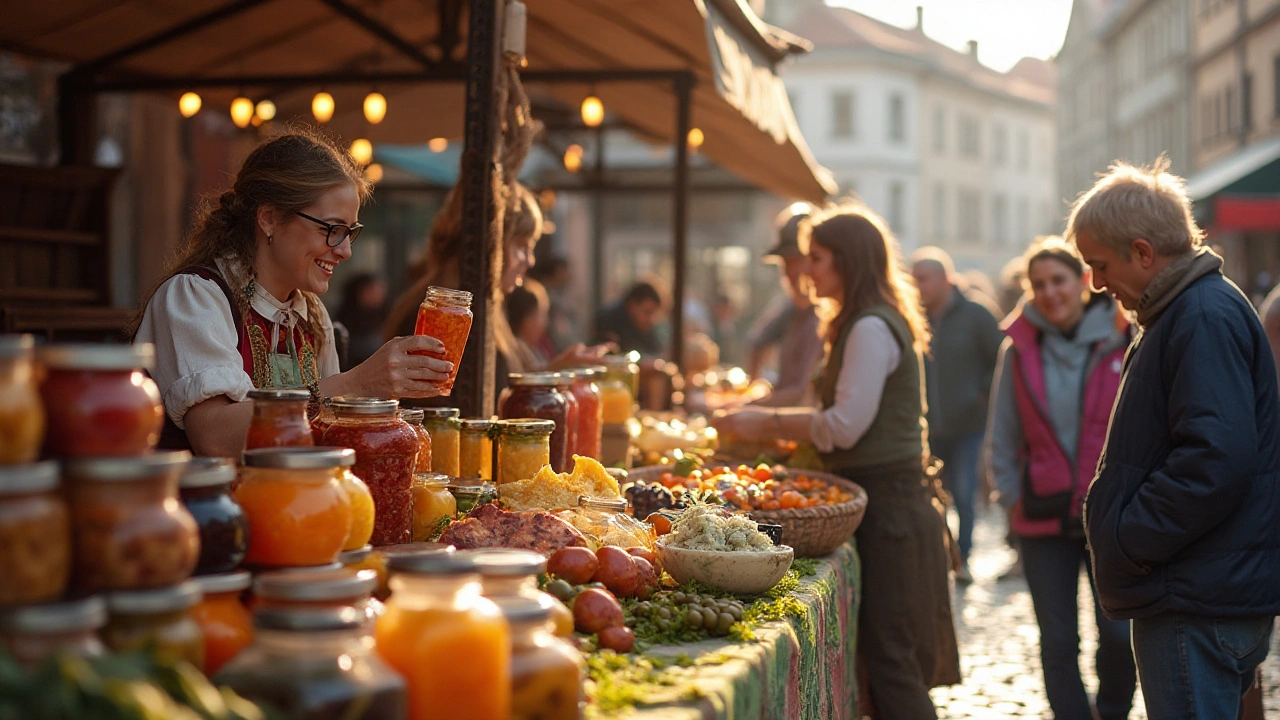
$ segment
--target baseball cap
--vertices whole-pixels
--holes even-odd
[[[795,257],[802,254],[798,244],[798,229],[801,221],[809,217],[814,210],[809,204],[802,202],[795,202],[778,215],[774,225],[778,228],[778,240],[764,255],[766,262],[788,257]]]

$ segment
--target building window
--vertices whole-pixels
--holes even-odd
[[[897,181],[890,183],[889,192],[888,217],[890,228],[895,234],[900,236],[905,234],[905,214],[904,210],[905,194],[903,184]]]
[[[997,123],[993,125],[992,138],[992,158],[993,164],[997,167],[1004,167],[1007,157],[1007,131],[1003,124]]]
[[[905,101],[901,94],[895,93],[890,96],[888,111],[888,138],[890,142],[902,143],[906,136],[906,122]]]
[[[1006,200],[1005,196],[997,194],[993,197],[992,206],[992,233],[995,247],[1004,247],[1008,241],[1007,213]]]
[[[969,188],[963,188],[958,191],[957,216],[957,228],[960,241],[969,244],[976,244],[980,242],[983,234],[981,226],[981,193],[977,190]]]
[[[946,136],[945,117],[945,110],[941,105],[937,105],[934,111],[933,144],[935,152],[940,154],[945,152],[945,140]],[[1280,91],[1277,94],[1277,115],[1280,116]],[[1278,78],[1280,76],[1280,57],[1276,57]],[[1278,80],[1278,88],[1280,88],[1280,80]]]
[[[947,234],[946,229],[947,225],[945,188],[942,183],[936,183],[933,189],[933,218],[934,230],[933,234],[936,242],[941,243]]]
[[[1229,85],[1225,91],[1225,127],[1227,132],[1233,134],[1237,131],[1239,119],[1238,116],[1239,109],[1236,103],[1237,99],[1234,87]]]
[[[958,122],[958,145],[961,155],[975,159],[980,157],[980,130],[977,118],[967,113],[961,113]]]
[[[1030,152],[1029,145],[1029,133],[1025,130],[1020,130],[1017,135],[1016,148],[1016,158],[1017,170],[1021,172],[1027,171],[1029,167],[1029,156]]]
[[[1252,77],[1252,73],[1245,73],[1242,78],[1241,93],[1241,118],[1242,128],[1246,131],[1253,129],[1252,113],[1253,109]]]
[[[1032,240],[1031,236],[1029,210],[1029,201],[1026,197],[1018,199],[1017,204],[1016,235],[1015,242],[1022,244],[1027,244]]]
[[[833,138],[851,139],[855,136],[856,130],[855,120],[856,104],[854,93],[850,91],[838,91],[832,95],[832,134]]]

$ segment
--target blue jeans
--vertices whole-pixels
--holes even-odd
[[[1253,683],[1256,669],[1267,655],[1274,622],[1274,617],[1217,618],[1169,612],[1147,618],[1133,620],[1133,645],[1149,720],[1232,720],[1239,717],[1242,696]]]
[[[1024,570],[1041,636],[1041,659],[1047,698],[1056,720],[1088,720],[1092,717],[1089,700],[1081,676],[1079,662],[1078,592],[1081,567],[1085,568],[1093,589],[1089,555],[1084,538],[1056,537],[1021,538]],[[1129,622],[1104,618],[1094,589],[1094,611],[1099,633],[1096,663],[1099,680],[1097,711],[1102,720],[1123,720],[1129,716],[1136,684],[1135,665],[1130,647]]]
[[[930,439],[931,450],[944,463],[942,478],[945,489],[951,495],[959,517],[958,535],[956,539],[962,560],[967,562],[971,551],[975,512],[978,465],[984,431],[979,431],[953,439],[943,438]]]

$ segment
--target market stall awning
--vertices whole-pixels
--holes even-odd
[[[1280,136],[1252,145],[1206,168],[1187,180],[1187,191],[1194,204],[1194,214],[1197,222],[1203,226],[1235,231],[1280,230]]]
[[[278,119],[309,118],[310,94],[323,89],[334,95],[339,110],[330,124],[340,135],[397,143],[422,142],[433,137],[461,137],[464,104],[465,38],[453,31],[466,6],[457,0],[190,0],[180,3],[158,3],[153,0],[63,0],[13,5],[0,25],[0,44],[20,52],[74,62],[98,89],[149,89],[179,94],[185,87],[201,91],[209,108],[225,108],[235,94],[273,98],[282,109]],[[593,84],[611,115],[654,141],[673,142],[677,99],[663,73],[690,73],[695,79],[691,126],[701,129],[706,140],[699,150],[715,163],[778,195],[820,201],[836,188],[829,173],[815,162],[799,131],[775,66],[790,54],[808,50],[807,42],[762,23],[741,0],[534,0],[528,3],[527,76],[532,91],[553,96],[572,108],[594,87],[587,73],[612,72],[614,79]],[[359,110],[362,98],[375,86],[388,98],[389,110],[383,123],[370,127]]]

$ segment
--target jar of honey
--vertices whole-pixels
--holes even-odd
[[[0,465],[0,579],[0,606],[50,601],[60,597],[68,585],[72,562],[72,531],[69,510],[59,486],[58,466],[53,460],[39,463],[20,465]]]
[[[102,635],[107,648],[115,652],[147,650],[168,661],[185,660],[199,669],[204,670],[204,640],[200,627],[192,617],[192,609],[200,602],[202,595],[197,583],[189,581],[179,585],[159,589],[115,592],[107,596],[109,619]]]
[[[601,394],[602,414],[602,423],[607,426],[616,426],[625,424],[629,420],[635,417],[636,393],[636,384],[638,376],[638,368],[627,355],[612,355],[601,358],[605,368],[605,374],[597,379]]]
[[[39,456],[45,432],[45,415],[40,398],[33,355],[34,341],[32,335],[0,335],[0,465],[34,462]]]
[[[441,474],[426,473],[415,475],[413,487],[413,542],[424,542],[433,541],[457,512],[457,502],[449,487],[451,478]]]
[[[371,569],[353,570],[344,568],[322,572],[298,572],[294,569],[259,574],[253,581],[253,597],[254,607],[282,607],[339,608],[350,607],[364,613],[369,621],[373,621],[383,613],[385,609],[382,603],[372,597],[378,583],[378,573]]]
[[[419,450],[415,467],[415,473],[427,473],[432,471],[433,454],[432,449],[432,439],[424,424],[424,411],[420,408],[402,408],[398,411],[401,419],[408,423],[417,435],[419,440]]]
[[[416,321],[415,334],[435,337],[446,347],[443,356],[433,355],[454,364],[448,379],[438,384],[442,395],[448,396],[451,392],[469,335],[473,320],[471,308],[472,293],[463,291],[433,286],[427,289],[424,300],[420,307]]]
[[[165,419],[158,387],[145,373],[154,365],[154,346],[145,343],[134,345],[54,345],[43,348],[38,357],[47,370],[40,391],[47,422],[43,453],[48,457],[132,457],[145,454],[156,448]]]
[[[551,453],[550,442],[556,424],[552,420],[523,418],[498,421],[496,445],[497,453],[496,483],[500,486],[507,483],[533,478],[545,466],[550,464]]]
[[[310,393],[304,389],[256,389],[248,392],[248,397],[253,403],[253,411],[246,439],[245,449],[293,446],[311,446],[315,445],[311,432],[311,427],[307,415]]]
[[[251,575],[246,570],[222,574],[202,576],[193,580],[201,590],[203,598],[192,610],[192,617],[200,628],[204,641],[204,672],[211,676],[252,642],[252,618],[241,597],[251,584]]]
[[[195,457],[184,471],[179,484],[180,499],[195,520],[199,530],[200,554],[195,573],[199,575],[226,573],[236,569],[244,559],[249,543],[249,526],[244,511],[231,496],[231,487],[237,476],[235,464],[228,458]]]
[[[249,564],[268,567],[318,566],[335,563],[350,532],[352,523],[352,504],[337,479],[337,471],[345,464],[353,461],[354,451],[347,448],[324,447],[306,448],[258,448],[245,452],[241,481],[233,496],[245,511],[250,527],[250,542],[245,561]]]
[[[472,720],[508,720],[511,709],[511,643],[509,625],[496,605],[481,595],[480,578],[475,560],[460,553],[393,555],[388,561],[392,576],[387,611],[376,623],[377,650],[381,657],[408,681],[409,720],[432,720],[436,718],[468,718]]]
[[[78,590],[85,592],[146,589],[171,586],[187,580],[199,562],[199,529],[190,512],[178,500],[179,477],[192,458],[187,451],[171,451],[130,458],[81,458],[66,462],[65,471],[74,531],[73,578]]]
[[[28,667],[36,667],[53,655],[65,654],[88,658],[97,657],[106,653],[106,648],[97,635],[107,622],[106,606],[101,596],[91,596],[83,599],[64,602],[17,606],[0,613],[0,646],[6,647],[14,659]]]
[[[492,433],[494,429],[494,421],[485,419],[466,419],[461,421],[459,441],[459,466],[457,478],[491,480],[493,453]]]
[[[499,417],[503,419],[534,418],[552,421],[555,426],[549,440],[550,465],[555,472],[567,472],[571,457],[568,453],[571,436],[570,422],[577,419],[570,416],[570,402],[560,388],[564,386],[565,378],[560,373],[539,372],[535,373],[509,373],[509,387],[503,391],[498,408]]]
[[[398,416],[398,401],[388,399],[339,397],[332,399],[331,405],[335,413],[335,423],[325,431],[324,440],[326,445],[355,449],[355,464],[351,471],[366,484],[373,498],[375,511],[373,530],[370,540],[374,547],[410,541],[412,528],[412,481],[420,445],[419,438],[410,425]]]
[[[550,608],[536,600],[525,598],[508,598],[497,602],[511,629],[511,719],[516,720],[576,720],[582,716],[586,700],[582,692],[586,669],[582,654],[563,639],[554,634]]]
[[[454,477],[458,476],[460,469],[459,461],[460,443],[460,424],[459,419],[460,411],[456,408],[423,408],[424,417],[423,424],[430,435],[433,453],[432,466],[434,472]]]
[[[590,367],[571,371],[573,382],[569,389],[571,394],[578,401],[578,417],[575,448],[573,454],[600,460],[603,419],[603,407],[601,389],[597,383],[597,379],[602,379],[606,370],[602,367]]]

